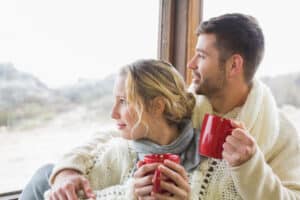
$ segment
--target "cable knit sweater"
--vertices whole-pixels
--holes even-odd
[[[258,147],[256,152],[252,158],[240,166],[236,167],[229,167],[225,161],[212,159],[206,159],[202,161],[198,168],[189,174],[189,179],[191,187],[191,194],[190,199],[208,199],[221,200],[225,199],[266,200],[270,199],[275,200],[285,200],[300,199],[300,140],[295,128],[293,126],[282,113],[278,112],[273,98],[268,88],[259,81],[255,81],[246,101],[242,107],[235,109],[223,117],[236,119],[244,122],[249,132],[255,139]],[[100,135],[87,145],[76,149],[63,157],[54,168],[50,181],[51,184],[54,177],[61,169],[76,169],[86,176],[90,181],[97,195],[97,199],[134,199],[132,181],[132,170],[136,160],[136,154],[129,148],[128,141],[118,138],[111,140],[112,134]],[[198,102],[193,115],[193,122],[195,127],[199,127],[203,117],[206,112],[213,112],[211,106],[205,97],[198,96],[197,101]]]

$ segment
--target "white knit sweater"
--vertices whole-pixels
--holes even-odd
[[[94,190],[98,200],[119,199],[134,199],[132,181],[133,170],[137,159],[137,154],[130,147],[130,141],[118,137],[103,144],[99,144],[94,150],[88,153],[81,153],[80,160],[74,161],[74,160],[70,163],[64,159],[64,164],[61,163],[62,168],[68,167],[82,172],[89,181],[91,186]],[[204,178],[208,176],[212,177],[213,172],[211,169],[217,165],[219,161],[214,159],[205,159],[199,167],[193,172],[188,174],[190,183],[193,190],[193,197],[200,197],[201,186],[207,188],[208,184],[204,182]],[[45,194],[45,199],[48,199],[48,193]],[[55,171],[59,170],[57,167]]]
[[[224,117],[233,117],[232,113],[236,113],[234,118],[244,122],[249,132],[256,140],[258,149],[253,157],[241,166],[230,168],[225,161],[207,159],[201,162],[200,166],[196,170],[189,174],[191,188],[192,190],[190,199],[227,200],[237,199],[254,200],[285,200],[300,199],[300,140],[296,130],[283,114],[278,112],[273,98],[269,90],[261,83],[256,80],[245,104],[240,108],[236,109]],[[98,200],[103,199],[134,199],[132,189],[132,170],[136,160],[136,154],[128,147],[128,142],[120,138],[118,139],[110,140],[111,134],[106,135],[100,135],[87,145],[79,148],[70,153],[65,155],[55,167],[49,182],[52,183],[54,175],[63,169],[76,169],[85,175],[91,182],[92,187],[96,192]],[[211,106],[204,97],[198,97],[198,104],[194,113],[193,120],[195,127],[199,127],[205,112],[212,112]]]

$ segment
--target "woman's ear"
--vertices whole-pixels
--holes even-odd
[[[156,116],[160,116],[164,111],[165,107],[165,102],[163,98],[164,97],[159,97],[161,96],[157,97],[156,97],[152,100],[151,105],[151,109],[152,113]]]

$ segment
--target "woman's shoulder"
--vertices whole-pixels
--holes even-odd
[[[114,137],[104,143],[101,142],[97,144],[95,148],[91,151],[92,156],[99,157],[108,157],[115,158],[120,156],[118,155],[124,154],[129,151],[128,145],[128,141],[120,137]]]
[[[114,137],[116,138],[112,138],[110,141],[111,144],[114,145],[128,145],[129,142],[130,141],[121,137]]]
[[[135,156],[132,152],[129,147],[129,141],[125,139],[118,137],[119,138],[114,138],[104,144],[100,144],[99,146],[94,153],[95,157],[97,157],[100,162],[101,159],[101,162],[113,163],[117,165],[121,163],[131,163],[132,159],[133,161]]]
[[[119,165],[125,167],[123,168],[127,168],[124,166],[132,167],[136,158],[136,152],[131,149],[129,143],[130,145],[130,141],[122,138],[121,137],[119,138],[115,138],[110,141],[107,145],[108,145],[108,148],[105,154],[106,157],[109,157],[106,159],[113,160],[115,165]]]
[[[128,151],[129,141],[123,138],[119,137],[117,137],[110,139],[105,145],[104,143],[106,150],[107,151],[121,152]],[[100,147],[104,144],[100,144],[99,147],[102,148]]]

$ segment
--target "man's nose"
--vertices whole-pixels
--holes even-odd
[[[196,56],[193,56],[189,62],[188,61],[187,68],[193,70],[197,69],[197,60]]]

